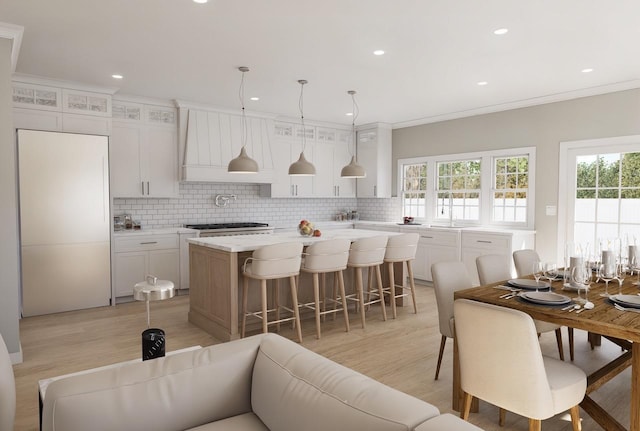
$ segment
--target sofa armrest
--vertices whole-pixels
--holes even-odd
[[[453,415],[446,413],[428,420],[414,429],[416,431],[482,431],[482,429]]]

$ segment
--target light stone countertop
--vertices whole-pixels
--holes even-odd
[[[113,232],[114,237],[124,237],[137,236],[154,235],[169,234],[192,233],[197,233],[199,230],[180,227],[174,227],[170,228],[148,229],[144,229],[136,230],[132,229],[117,231]]]
[[[324,232],[321,237],[308,237],[302,236],[296,232],[286,232],[270,234],[244,235],[214,237],[196,238],[192,238],[186,239],[189,243],[227,252],[237,252],[252,251],[264,246],[288,242],[301,242],[306,246],[322,241],[330,239],[348,239],[352,241],[364,238],[379,236],[397,235],[400,233],[375,231],[363,229],[335,229]]]

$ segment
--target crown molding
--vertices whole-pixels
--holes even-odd
[[[11,63],[11,71],[15,72],[23,35],[24,31],[24,27],[4,22],[0,22],[0,37],[5,38],[12,40]]]
[[[98,93],[114,95],[118,91],[119,87],[104,87],[89,85],[81,83],[50,78],[46,78],[27,74],[14,73],[12,79],[14,82],[18,82],[52,87],[56,87]]]

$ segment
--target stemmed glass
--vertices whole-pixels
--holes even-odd
[[[615,275],[615,279],[618,281],[619,285],[619,294],[622,294],[622,285],[625,277],[626,271],[625,265],[621,257],[616,264]]]
[[[588,259],[583,265],[577,266],[572,269],[572,273],[571,278],[577,283],[577,287],[578,297],[574,300],[580,304],[584,304],[588,302],[588,292],[592,278],[592,274],[591,265]],[[580,294],[581,289],[585,291],[585,296],[583,300]]]
[[[548,279],[549,283],[549,287],[551,287],[552,283],[555,279],[556,278],[558,273],[557,269],[557,265],[554,263],[550,263],[550,262],[544,264],[544,277]]]
[[[599,295],[607,297],[611,296],[608,291],[608,282],[616,278],[616,263],[607,262],[609,263],[604,263],[599,266],[598,271],[598,278],[605,281],[605,292]]]
[[[536,281],[536,292],[538,292],[540,283],[540,278],[542,277],[544,270],[544,266],[542,262],[538,261],[537,261],[533,263],[533,274],[534,278]]]
[[[637,274],[637,281],[633,282],[632,284],[636,286],[640,286],[640,262],[638,257],[634,254],[629,260],[629,265],[630,273],[633,274],[634,270]]]

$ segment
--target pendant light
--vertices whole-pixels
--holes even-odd
[[[350,163],[342,168],[341,173],[341,177],[346,178],[362,178],[366,177],[366,173],[363,167],[357,163],[355,154],[351,150],[351,146],[349,146],[350,153],[352,157]],[[356,91],[350,89],[347,93],[351,96],[352,100],[353,107],[352,114],[352,127],[353,145],[355,148],[357,135],[356,134],[355,122],[359,112],[358,106],[355,100]]]
[[[242,109],[241,124],[241,139],[242,145],[239,156],[231,160],[228,165],[228,172],[233,173],[257,173],[259,169],[257,162],[249,157],[246,152],[247,130],[247,122],[245,113],[244,98],[244,74],[249,71],[249,68],[244,66],[237,69],[242,73],[241,82],[239,92],[239,97]]]
[[[314,166],[311,162],[307,161],[304,155],[304,151],[306,146],[306,131],[304,122],[303,107],[303,90],[304,86],[309,81],[303,80],[298,80],[298,82],[301,86],[299,102],[299,108],[301,116],[302,136],[302,150],[298,160],[290,165],[288,173],[291,176],[312,176],[316,174],[316,170]]]

